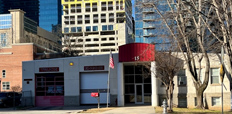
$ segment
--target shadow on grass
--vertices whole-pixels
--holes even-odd
[[[208,110],[204,109],[206,110],[200,109],[195,109],[181,108],[173,108],[173,111],[175,112],[169,113],[167,114],[220,114],[223,113],[219,110]],[[156,114],[157,113],[162,113],[163,109],[162,107],[155,107]],[[232,114],[232,111],[224,111],[224,114]]]
[[[172,113],[168,113],[171,114],[221,114],[221,112],[174,112]],[[232,112],[225,112],[222,114],[232,114]]]

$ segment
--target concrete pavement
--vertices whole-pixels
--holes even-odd
[[[103,114],[158,114],[154,112],[156,111],[155,110],[154,107],[150,106],[127,106],[125,107],[120,107],[107,111],[100,113]]]
[[[84,110],[94,108],[98,108],[95,106],[62,106],[58,107],[60,106],[56,107],[33,107],[26,110],[15,110],[10,108],[0,109],[0,114],[48,114],[46,113],[53,114],[78,114],[76,113],[85,114],[91,114],[89,113],[79,113]],[[117,107],[114,109],[103,112],[95,113],[91,113],[94,114],[158,114],[156,113],[155,112],[154,107],[150,106],[127,106],[123,107]]]

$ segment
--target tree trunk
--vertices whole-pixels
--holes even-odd
[[[203,98],[203,93],[204,91],[200,89],[202,88],[197,88],[199,89],[196,89],[197,103],[197,107],[196,108],[200,109],[204,109]]]
[[[168,93],[168,99],[169,97],[168,102],[168,107],[169,105],[168,109],[168,112],[173,112],[173,94],[174,86],[173,81],[170,81]]]

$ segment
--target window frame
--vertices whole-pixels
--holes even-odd
[[[69,33],[69,28],[67,27],[65,28],[64,29],[64,33]]]
[[[220,106],[221,104],[221,97],[217,97],[219,96],[215,97],[211,97],[211,102],[212,104],[210,105],[215,106]],[[219,101],[218,105],[217,102],[215,102],[214,103],[214,98],[219,98],[218,99]],[[217,104],[213,104],[215,103],[216,103]],[[216,100],[217,99],[215,99],[215,100]]]
[[[186,86],[187,84],[187,80],[186,71],[187,70],[183,69],[179,71],[178,74],[178,86]],[[181,84],[180,83],[182,78],[186,79],[185,80],[185,83]],[[181,71],[184,71],[184,74],[180,74]],[[181,78],[181,79],[180,80],[180,78]]]
[[[108,28],[106,29],[111,30],[113,31],[114,30],[113,25],[108,25]]]
[[[98,26],[92,26],[92,30],[94,31],[98,31]]]
[[[220,83],[220,77],[219,79],[220,75],[219,72],[220,72],[219,68],[210,68],[211,74],[210,72],[211,84],[221,84]],[[218,70],[218,72],[215,76],[213,73],[213,69]],[[216,78],[214,77],[218,78],[218,81],[215,83],[213,81],[213,77]]]
[[[91,26],[86,26],[86,32],[91,32]],[[88,31],[88,29],[89,29],[89,30]]]
[[[107,31],[108,29],[107,25],[102,25],[102,31]],[[103,30],[103,28],[104,28],[104,29]]]
[[[6,70],[2,70],[2,78],[6,78]]]
[[[2,90],[10,90],[10,82],[2,82]],[[8,88],[8,86],[9,86],[9,87]]]
[[[7,33],[0,33],[0,39],[1,45],[2,47],[6,47],[7,45]]]
[[[76,27],[76,31],[78,32],[82,32],[82,27]]]

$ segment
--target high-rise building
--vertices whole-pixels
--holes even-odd
[[[61,0],[39,0],[39,26],[44,29],[48,31],[52,32],[53,26],[59,26],[61,23],[62,9]]]
[[[38,24],[39,26],[47,31],[52,32],[52,26],[56,26],[61,27],[61,21],[62,9],[61,0],[0,0],[0,14],[4,14],[9,13],[8,9],[20,9],[26,12],[25,16],[37,22],[37,26]]]
[[[132,15],[132,5],[131,0],[92,0],[88,1],[84,0],[62,0],[63,9],[62,22],[62,33],[64,34],[63,41],[62,45],[64,46],[64,51],[70,51],[77,55],[82,55],[107,54],[111,51],[114,52],[118,52],[118,46],[123,45],[127,43],[133,42],[132,37],[133,32]]]
[[[25,16],[26,16],[31,19],[37,22],[38,26],[39,24],[39,0],[0,0],[0,5],[1,3],[0,12],[2,14],[6,14],[10,12],[7,10],[14,9],[20,9],[26,12]]]
[[[164,23],[162,23],[162,20],[160,16],[154,8],[153,4],[155,3],[160,12],[163,13],[170,10],[166,0],[136,0],[135,3],[135,38],[136,42],[153,43],[157,44],[156,45],[156,48],[159,48],[159,44],[167,42],[167,40],[166,39],[169,33],[168,29],[166,28]]]

